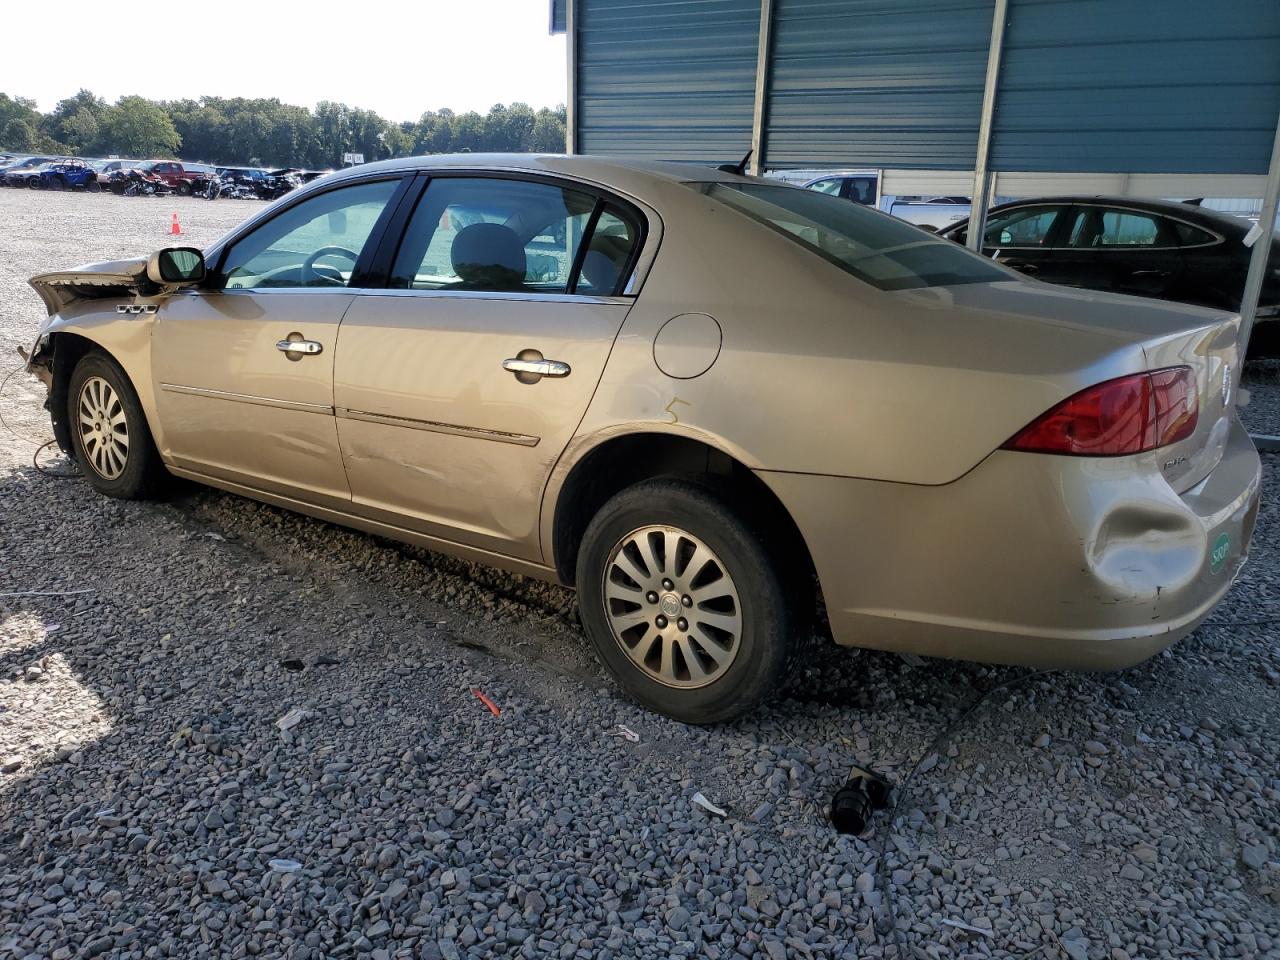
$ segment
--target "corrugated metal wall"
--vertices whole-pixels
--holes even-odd
[[[1280,100],[1280,0],[1011,0],[993,134],[991,168],[999,171],[1109,173],[1263,173],[1267,166]],[[766,118],[766,163],[771,168],[838,166],[949,170],[973,170],[994,0],[775,0]],[[578,151],[708,162],[738,159],[750,145],[761,0],[576,0]],[[566,0],[552,0],[551,20],[563,26]]]
[[[993,11],[993,0],[775,0],[771,74],[769,88],[766,155],[769,168],[853,164],[875,166],[973,168]]]
[[[1266,170],[1280,110],[1280,0],[1011,0],[994,122],[991,161],[992,169],[1029,171],[1257,173]]]
[[[634,157],[723,162],[739,159],[750,148],[759,29],[760,0],[668,0],[659,6],[647,0],[578,0],[577,143],[578,152],[623,154]]]

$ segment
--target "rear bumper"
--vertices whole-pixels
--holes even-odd
[[[1222,461],[1200,484],[1179,496],[1161,477],[1159,458],[1084,459],[998,451],[957,482],[935,487],[765,471],[760,474],[791,512],[809,547],[822,587],[833,634],[841,644],[963,659],[1053,668],[1119,669],[1144,660],[1194,630],[1226,593],[1245,561],[1258,507],[1261,462],[1243,426],[1235,419]]]

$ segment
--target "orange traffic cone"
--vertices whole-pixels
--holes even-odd
[[[179,236],[183,234],[178,220],[178,215],[175,211],[172,215],[172,220],[169,232],[171,236]]]

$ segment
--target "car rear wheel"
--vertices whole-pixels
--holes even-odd
[[[652,710],[691,724],[717,723],[745,714],[767,700],[780,687],[804,636],[808,611],[802,608],[805,589],[787,587],[804,582],[791,557],[729,497],[698,482],[658,478],[629,487],[606,503],[587,527],[578,557],[577,582],[584,624],[601,661],[630,696]]]
[[[32,189],[38,190],[42,188],[42,178],[38,177],[34,177],[29,180],[28,185]]]
[[[190,183],[181,179],[176,186],[176,192],[181,196],[185,196],[190,195],[192,191],[192,187]]]
[[[73,371],[69,387],[67,419],[77,462],[91,485],[105,495],[123,499],[149,499],[162,491],[169,476],[158,454],[136,393],[123,369],[110,356],[93,351],[84,356]]]
[[[101,184],[96,180],[90,180],[86,185],[86,190],[91,193],[96,193],[101,192],[102,188]]]

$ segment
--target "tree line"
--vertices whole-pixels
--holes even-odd
[[[524,103],[496,104],[485,115],[475,112],[456,113],[448,108],[423,113],[417,121],[391,122],[372,111],[323,100],[313,110],[271,98],[205,98],[161,101],[126,95],[113,104],[85,89],[59,102],[49,113],[40,113],[32,100],[0,93],[0,150],[65,155],[179,159],[194,162],[325,169],[340,166],[343,153],[362,153],[367,162],[399,156],[451,152],[564,152],[566,115],[564,106],[534,110]]]

